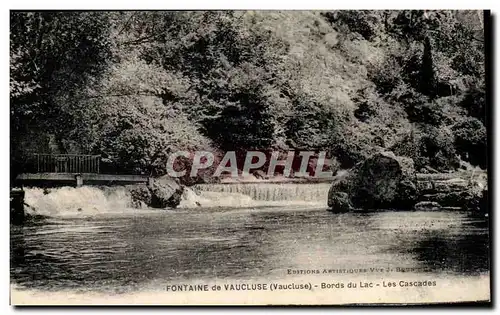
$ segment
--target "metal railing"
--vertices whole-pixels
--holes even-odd
[[[37,173],[99,173],[100,161],[101,155],[88,155],[66,154],[35,154]]]

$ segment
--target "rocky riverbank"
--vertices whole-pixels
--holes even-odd
[[[379,209],[408,210],[423,210],[454,209],[487,212],[487,200],[488,196],[487,177],[486,172],[466,171],[459,171],[454,173],[432,174],[420,174],[416,173],[413,162],[410,158],[396,156],[391,152],[380,152],[360,163],[351,169],[336,176],[329,192],[328,201],[329,211],[335,212],[368,211]]]

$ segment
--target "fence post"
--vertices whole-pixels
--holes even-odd
[[[83,184],[83,179],[81,174],[78,174],[75,176],[76,180],[76,185],[77,187],[81,187]]]

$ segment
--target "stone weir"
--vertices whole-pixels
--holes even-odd
[[[487,213],[487,176],[485,171],[460,171],[452,173],[434,174],[416,174],[414,167],[413,160],[409,158],[396,156],[391,152],[380,152],[360,163],[351,169],[336,176],[329,191],[328,198],[329,211],[336,212],[363,211],[371,211],[381,209],[404,210],[430,210],[449,209],[466,210]]]

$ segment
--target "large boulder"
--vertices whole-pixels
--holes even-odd
[[[417,194],[416,183],[416,175],[414,167],[413,160],[409,158],[396,156],[391,152],[380,152],[360,163],[352,169],[337,176],[330,190],[328,203],[330,207],[337,203],[338,195],[341,192],[347,194],[349,203],[354,209],[361,210],[386,209],[395,209],[402,210],[411,209],[415,203]]]
[[[182,197],[183,191],[183,187],[170,177],[166,176],[161,177],[157,178],[152,178],[148,184],[148,188],[151,194],[151,202],[149,206],[156,208],[176,208],[180,204]]]

